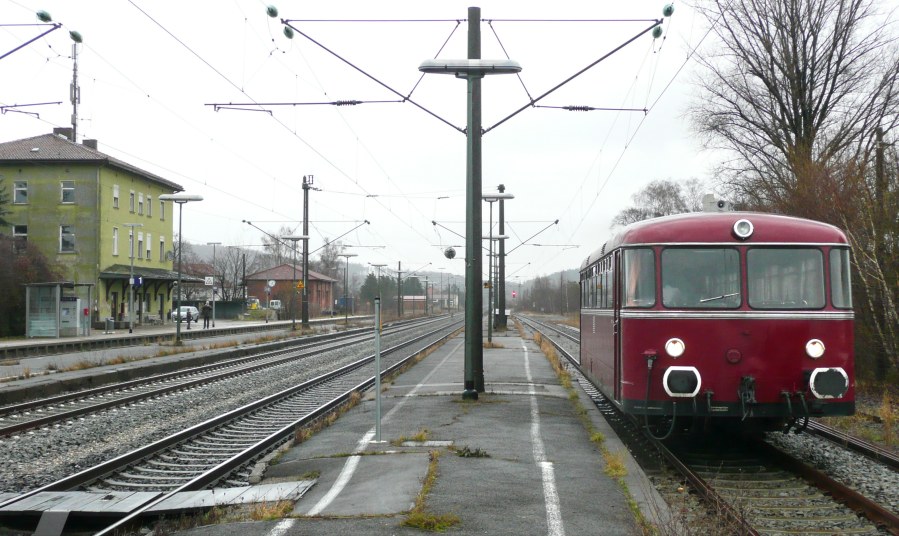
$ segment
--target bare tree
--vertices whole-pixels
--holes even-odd
[[[700,10],[712,25],[718,39],[700,59],[705,68],[698,83],[701,91],[690,113],[696,131],[703,136],[707,146],[723,149],[734,155],[722,165],[718,175],[750,205],[800,215],[818,199],[814,183],[831,165],[868,161],[875,146],[875,131],[878,126],[888,131],[899,121],[899,62],[894,39],[888,34],[889,20],[878,15],[871,0],[725,0],[700,4]]]
[[[701,199],[704,187],[702,182],[697,179],[690,179],[682,185],[670,179],[654,180],[632,196],[634,206],[624,209],[613,218],[613,225],[625,225],[651,218],[656,217],[701,210],[702,204]]]
[[[295,229],[282,225],[276,235],[271,235],[265,234],[261,237],[265,252],[271,256],[272,266],[278,266],[282,264],[292,262],[293,256],[291,241],[284,240],[283,236],[291,236],[295,234]]]
[[[732,156],[720,166],[718,175],[736,201],[753,208],[819,219],[847,228],[853,249],[853,290],[859,303],[857,349],[860,370],[870,370],[883,379],[888,367],[899,365],[895,307],[899,298],[896,273],[899,265],[895,240],[899,227],[896,217],[897,180],[894,155],[890,168],[884,149],[899,123],[899,50],[895,33],[895,13],[879,14],[874,0],[704,0],[701,9],[719,38],[700,59],[705,69],[699,82],[700,93],[690,112],[694,127],[708,146],[725,150]]]
[[[339,241],[330,241],[325,237],[325,244],[320,250],[319,259],[313,263],[314,268],[310,268],[334,278],[337,278],[340,264],[338,256],[343,252],[344,248],[343,244]]]

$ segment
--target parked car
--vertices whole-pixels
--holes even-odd
[[[191,306],[181,306],[178,310],[172,311],[172,320],[176,322],[181,315],[182,322],[189,322],[187,321],[198,322],[200,314],[197,307]]]
[[[275,299],[269,301],[269,308],[276,311],[280,311],[282,307],[282,303],[281,300]]]

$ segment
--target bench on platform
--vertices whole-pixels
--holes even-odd
[[[148,324],[155,325],[160,325],[163,323],[160,315],[154,314],[148,314],[144,316],[144,322]]]

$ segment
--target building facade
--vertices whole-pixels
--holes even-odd
[[[286,263],[275,267],[252,274],[246,276],[247,296],[258,298],[261,306],[266,307],[270,299],[278,299],[282,301],[282,306],[290,315],[291,291],[296,283],[303,280],[301,266]],[[308,286],[307,293],[310,317],[320,316],[324,310],[329,314],[333,309],[333,286],[336,280],[323,274],[310,270],[307,280]],[[295,305],[298,317],[300,316],[302,295],[298,290]],[[274,281],[274,285],[269,284]]]
[[[0,232],[37,245],[50,261],[60,267],[65,280],[78,284],[93,284],[92,321],[100,325],[107,317],[125,323],[131,314],[135,323],[165,321],[172,307],[172,291],[178,275],[173,270],[173,207],[171,202],[158,200],[160,195],[183,191],[180,185],[100,152],[96,140],[84,140],[81,144],[70,141],[71,129],[55,129],[54,133],[4,143],[0,143],[0,178],[10,197],[6,219],[11,224]],[[133,270],[135,277],[133,310],[129,310],[130,275]]]

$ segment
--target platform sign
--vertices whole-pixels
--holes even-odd
[[[214,284],[214,277],[212,276],[205,276],[204,280],[205,282],[205,286],[213,286]]]
[[[298,281],[298,282],[295,289],[300,290],[304,289],[304,285],[303,281]]]

